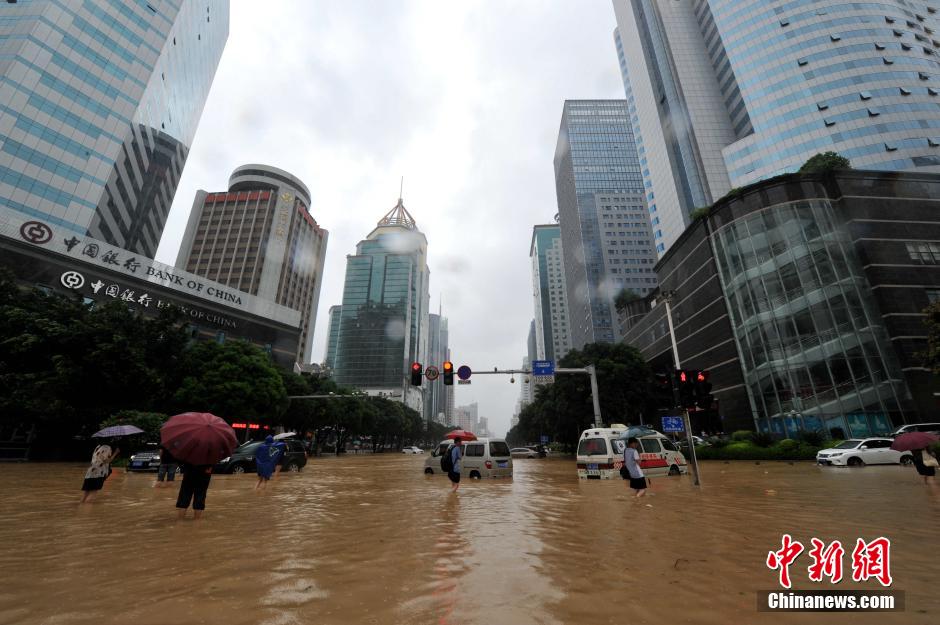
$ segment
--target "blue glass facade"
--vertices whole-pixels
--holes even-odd
[[[24,217],[37,218],[151,257],[155,253],[182,168],[228,34],[228,0],[200,0],[129,2],[117,0],[21,1],[0,8],[0,207]]]
[[[590,342],[612,342],[618,339],[612,302],[618,292],[625,288],[644,295],[655,287],[656,277],[652,269],[655,256],[648,222],[643,180],[626,100],[586,100],[565,102],[555,159],[556,188],[562,236],[569,317],[573,347],[577,349]]]

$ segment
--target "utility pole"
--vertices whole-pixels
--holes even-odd
[[[668,325],[670,336],[674,365],[674,370],[672,374],[673,380],[673,393],[676,406],[680,404],[678,393],[678,381],[675,377],[675,371],[681,368],[671,311],[670,301],[675,293],[671,291],[668,291],[663,294]],[[682,405],[684,424],[694,478],[694,485],[700,486],[700,481],[695,448],[692,437],[691,424],[688,409]]]

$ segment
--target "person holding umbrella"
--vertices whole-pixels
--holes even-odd
[[[209,413],[199,413],[191,412],[173,416],[161,427],[161,444],[177,459],[183,462],[183,477],[176,505],[179,519],[185,518],[187,508],[192,504],[195,520],[201,519],[205,507],[207,490],[210,482],[213,465],[232,452],[237,443],[235,432],[223,419]]]
[[[83,495],[80,503],[86,503],[94,494],[102,489],[105,481],[111,472],[111,462],[119,455],[120,450],[117,446],[117,438],[111,438],[108,442],[98,445],[93,452],[90,465],[86,471],[82,487]]]
[[[940,437],[927,432],[907,432],[896,437],[890,448],[896,451],[911,451],[913,463],[918,474],[922,476],[925,484],[929,484],[928,478],[934,477],[939,463],[937,459],[928,448],[938,441]]]

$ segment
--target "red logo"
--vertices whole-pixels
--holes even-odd
[[[44,244],[51,240],[53,235],[52,231],[47,225],[37,221],[24,222],[20,228],[20,233],[23,239],[35,244]]]

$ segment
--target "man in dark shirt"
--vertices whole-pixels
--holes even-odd
[[[191,501],[194,512],[194,519],[200,519],[205,508],[206,495],[211,477],[212,465],[192,465],[185,462],[182,466],[183,477],[176,505],[178,512],[178,518],[184,518]]]
[[[169,451],[165,446],[160,446],[160,464],[158,468],[157,480],[154,484],[155,487],[164,487],[169,485],[168,483],[174,481],[178,465],[178,461]]]

